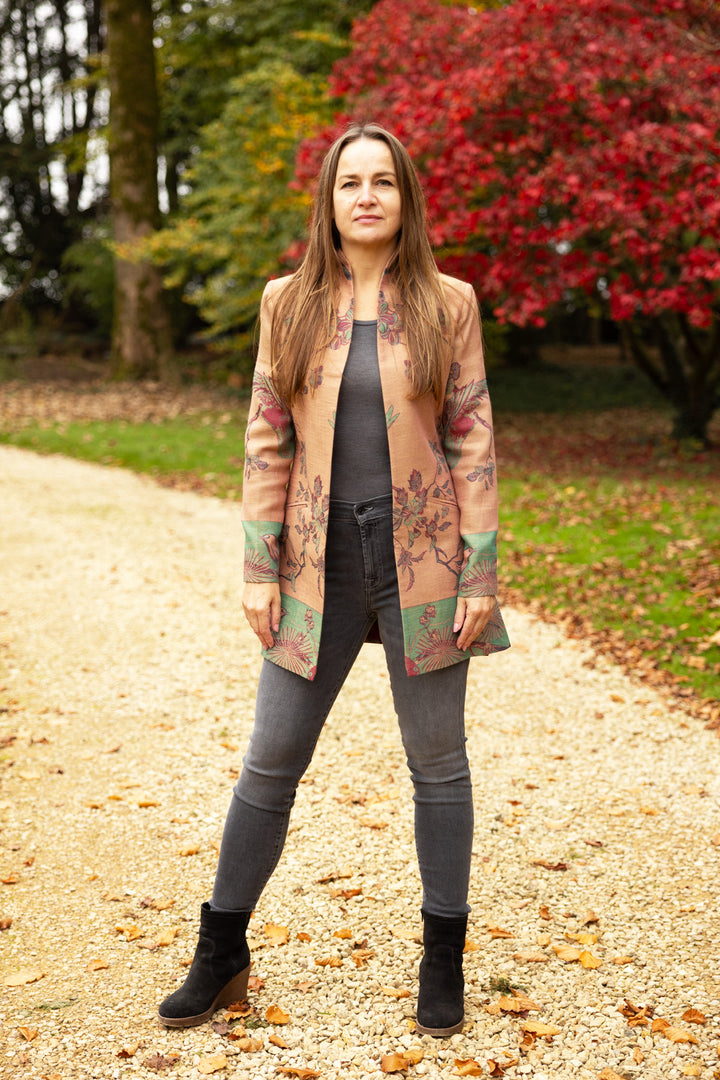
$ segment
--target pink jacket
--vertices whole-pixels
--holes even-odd
[[[378,300],[378,356],[388,435],[393,491],[395,552],[403,622],[406,669],[410,675],[431,671],[474,656],[506,649],[510,644],[498,605],[485,629],[466,653],[458,650],[452,628],[457,596],[494,595],[497,591],[497,491],[491,411],[484,366],[477,300],[471,285],[443,275],[442,279],[456,328],[452,356],[448,359],[444,403],[439,413],[431,394],[410,401],[405,366],[408,355],[400,316],[394,305],[392,279],[385,274]],[[311,680],[315,676],[323,613],[324,557],[328,523],[334,417],[353,326],[352,280],[345,280],[338,304],[335,336],[309,375],[303,392],[290,410],[276,393],[270,375],[270,322],[274,300],[288,278],[269,281],[262,299],[260,338],[247,431],[242,517],[245,534],[245,581],[281,583],[282,620],[273,647],[262,651],[267,659]]]

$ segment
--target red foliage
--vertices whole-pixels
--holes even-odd
[[[427,194],[433,243],[444,249],[443,267],[473,281],[502,321],[542,324],[546,313],[570,294],[605,304],[615,320],[677,312],[696,327],[708,327],[718,309],[720,287],[720,9],[714,0],[516,0],[498,9],[480,12],[431,0],[381,0],[354,28],[352,51],[334,69],[332,89],[344,98],[345,110],[332,129],[303,144],[298,157],[298,179],[308,182],[330,140],[352,119],[376,119],[403,139],[418,165]]]

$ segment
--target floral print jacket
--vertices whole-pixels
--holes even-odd
[[[392,280],[385,274],[378,300],[378,358],[388,434],[394,508],[393,533],[404,630],[406,670],[410,676],[434,670],[476,655],[502,650],[510,646],[498,604],[486,628],[466,653],[458,650],[452,628],[457,596],[496,595],[497,492],[492,421],[484,365],[477,299],[471,285],[443,275],[442,280],[455,328],[452,356],[448,359],[445,398],[440,412],[430,394],[410,401],[406,366],[408,359],[400,314],[393,304]],[[276,393],[270,374],[270,324],[274,300],[288,278],[269,281],[263,296],[259,345],[247,431],[242,517],[245,534],[245,581],[280,583],[282,598],[281,623],[273,646],[263,652],[267,659],[310,680],[315,676],[323,613],[324,557],[328,524],[334,417],[353,326],[352,280],[345,280],[338,304],[335,336],[309,375],[302,394],[290,410]]]

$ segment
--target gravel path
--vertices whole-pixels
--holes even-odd
[[[120,471],[0,447],[0,720],[5,744],[0,754],[0,918],[12,925],[0,933],[0,1074],[3,1078],[262,1077],[381,1077],[384,1054],[409,1077],[485,1076],[664,1080],[720,1076],[720,787],[717,739],[698,722],[667,705],[548,626],[518,612],[508,611],[513,650],[472,664],[467,722],[476,793],[476,832],[465,1033],[443,1041],[413,1034],[420,896],[413,851],[410,791],[379,646],[366,646],[330,719],[298,798],[285,855],[251,924],[255,986],[243,1042],[240,1019],[179,1033],[159,1027],[154,1012],[192,954],[199,903],[209,894],[224,815],[251,723],[259,651],[238,606],[241,535],[238,505],[171,490]]]

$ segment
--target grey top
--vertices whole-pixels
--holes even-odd
[[[377,344],[377,321],[355,320],[349,351],[338,397],[333,448],[331,484],[331,498],[352,502],[357,502],[391,493],[392,489],[387,431],[380,378]]]

